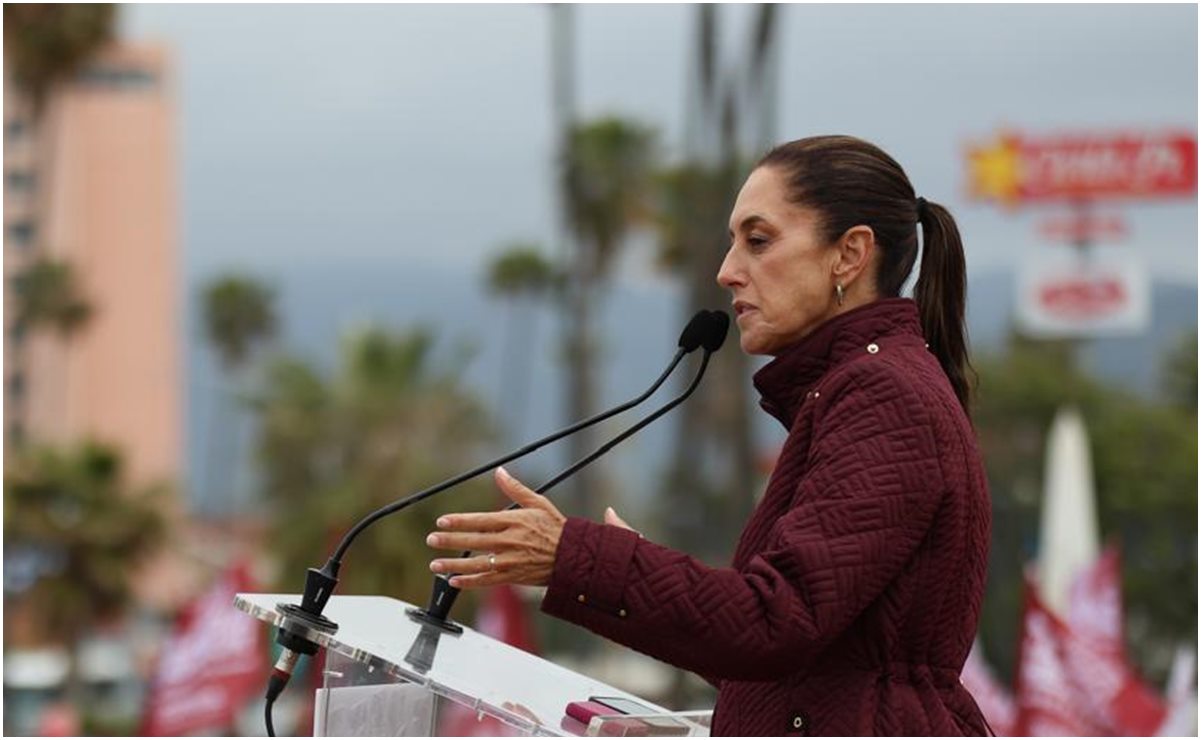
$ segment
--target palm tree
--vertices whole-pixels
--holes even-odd
[[[305,571],[328,554],[354,522],[376,508],[446,478],[478,462],[492,435],[484,409],[464,388],[455,362],[435,363],[432,337],[423,331],[393,332],[370,326],[344,339],[340,360],[331,378],[325,376],[307,362],[287,356],[275,359],[253,404],[260,421],[256,446],[266,498],[274,510],[272,548],[282,564],[280,588],[297,588]],[[354,543],[342,575],[341,593],[381,593],[424,603],[430,584],[426,563],[432,554],[423,542],[437,514],[474,507],[501,507],[487,477],[471,481],[432,505],[424,505],[376,524]]]
[[[23,450],[9,460],[4,477],[4,532],[6,557],[21,577],[11,578],[6,564],[6,609],[24,610],[37,619],[31,623],[36,633],[25,638],[65,645],[74,656],[74,647],[87,629],[117,616],[132,602],[130,575],[164,538],[166,490],[160,487],[129,490],[123,478],[121,457],[113,448],[90,442],[65,450],[40,447]],[[72,670],[67,689],[73,694],[78,690],[76,671]],[[19,589],[15,594],[8,590],[15,585]]]
[[[574,421],[591,415],[597,411],[596,358],[593,324],[597,300],[629,230],[648,218],[647,197],[654,168],[654,131],[633,122],[618,118],[605,118],[573,126],[569,133],[564,154],[563,185],[568,222],[575,235],[577,246],[569,260],[565,301],[564,345],[569,369],[566,388],[568,415]],[[576,503],[581,511],[589,511],[598,478],[596,466],[589,466],[572,479]],[[571,435],[569,446],[572,460],[582,458],[596,447],[596,428]]]
[[[5,55],[12,71],[12,78],[30,97],[36,118],[42,113],[50,93],[56,85],[69,78],[85,64],[94,53],[112,39],[115,23],[115,6],[111,4],[31,4],[5,4],[3,11]]]
[[[83,296],[76,276],[71,266],[65,262],[44,258],[36,261],[16,276],[14,286],[17,299],[15,308],[16,318],[15,322],[18,327],[34,330],[45,328],[52,329],[65,336],[81,328],[92,315],[92,307]]]
[[[511,433],[520,439],[523,428],[523,418],[527,403],[537,316],[536,303],[551,296],[561,282],[557,270],[544,255],[539,245],[516,242],[508,245],[489,265],[486,281],[487,292],[504,300],[508,305],[504,343],[504,358],[497,406]]]
[[[273,290],[251,277],[235,273],[228,273],[214,278],[204,287],[201,298],[205,335],[220,360],[234,393],[239,385],[245,385],[246,379],[241,377],[248,368],[254,350],[274,338],[278,329]],[[236,485],[236,472],[242,468],[236,418],[224,412],[230,400],[219,394],[216,400],[217,416],[223,419],[228,416],[228,423],[211,424],[210,431],[207,471],[214,471],[214,463],[226,473],[218,483],[222,497],[232,494]],[[226,441],[229,454],[214,454],[218,438]],[[232,427],[224,435],[222,427]]]
[[[748,65],[736,71],[743,75],[741,85],[719,85],[726,78],[718,68],[718,9],[712,5],[698,5],[695,48],[696,55],[688,91],[686,162],[656,177],[655,222],[659,237],[659,263],[680,273],[685,285],[685,315],[726,305],[730,298],[714,280],[728,246],[726,220],[746,168],[739,146],[739,127],[754,133],[753,149],[767,147],[773,128],[775,5],[759,5],[753,26]],[[714,355],[709,379],[680,411],[674,451],[661,501],[668,515],[663,518],[669,542],[714,561],[728,560],[727,548],[753,507],[758,483],[753,447],[747,357],[734,348]],[[689,702],[683,672],[677,672],[671,693],[678,704]]]

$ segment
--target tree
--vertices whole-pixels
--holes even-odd
[[[612,117],[574,125],[567,138],[562,183],[569,226],[576,236],[577,248],[569,259],[565,300],[564,345],[569,370],[566,388],[568,417],[577,421],[597,412],[597,390],[595,376],[597,362],[593,323],[598,298],[609,277],[619,251],[631,227],[648,219],[647,198],[654,166],[654,134],[651,130],[631,121]],[[590,511],[598,479],[594,465],[575,475],[571,483],[579,511]],[[568,444],[573,461],[582,458],[597,447],[595,428],[572,435]]]
[[[508,304],[504,345],[505,359],[503,363],[497,408],[508,428],[520,437],[523,430],[523,418],[527,402],[537,315],[535,310],[538,300],[559,296],[560,276],[537,244],[516,242],[508,245],[490,263],[486,278],[486,286],[489,293],[502,299]]]
[[[247,379],[243,378],[255,349],[271,340],[276,334],[278,326],[272,289],[251,277],[236,273],[226,273],[213,279],[204,287],[201,299],[205,336],[217,354],[235,395],[238,385],[245,385]],[[237,451],[243,447],[238,443],[237,425],[224,395],[217,397],[218,418],[229,421],[211,424],[210,429],[207,471],[224,470],[226,476],[217,484],[223,495],[234,492],[236,485],[236,473],[243,465]],[[227,453],[216,454],[218,440],[225,440]]]
[[[493,433],[481,405],[464,389],[456,369],[460,362],[434,363],[432,335],[420,330],[397,333],[369,326],[344,340],[338,367],[328,379],[306,361],[286,356],[274,360],[252,405],[260,420],[256,447],[266,499],[274,512],[271,546],[282,567],[279,588],[299,589],[306,568],[321,564],[350,526],[369,512],[476,464]],[[461,488],[376,524],[364,532],[348,553],[339,592],[387,594],[423,604],[429,594],[430,574],[425,566],[434,553],[423,543],[437,515],[449,511],[503,506],[487,477],[466,483]]]
[[[71,266],[64,262],[44,258],[36,261],[16,276],[14,286],[17,297],[16,308],[16,325],[24,328],[35,329],[46,328],[55,330],[61,335],[66,336],[81,328],[92,314],[92,307],[84,297],[76,276]]]
[[[1198,385],[1198,351],[1197,334],[1195,330],[1181,337],[1176,347],[1169,355],[1164,367],[1162,385],[1165,398],[1168,402],[1191,411],[1195,417],[1197,409]]]
[[[27,606],[37,617],[38,638],[73,647],[88,627],[119,615],[129,605],[132,594],[129,575],[161,541],[167,524],[163,513],[167,491],[159,486],[130,490],[122,477],[122,459],[115,449],[89,441],[67,450],[42,447],[27,449],[12,458],[6,468],[4,483],[4,529],[6,558],[23,573],[15,600]],[[12,586],[6,569],[6,590]]]
[[[56,85],[68,79],[83,66],[94,53],[112,39],[115,21],[115,6],[111,4],[31,4],[5,4],[3,12],[5,57],[11,66],[13,80],[30,96],[36,117],[43,111],[47,98]]]

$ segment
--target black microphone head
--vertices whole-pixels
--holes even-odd
[[[712,353],[718,350],[723,344],[727,335],[730,321],[727,312],[720,310],[708,312],[709,318],[705,325],[703,335],[700,341],[706,352]]]
[[[678,347],[688,354],[701,346],[706,335],[711,331],[710,327],[711,319],[707,310],[701,310],[694,315],[683,330],[679,338]]]

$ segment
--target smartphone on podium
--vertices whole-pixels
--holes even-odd
[[[688,725],[677,719],[663,714],[657,710],[635,701],[620,697],[589,696],[589,704],[594,703],[608,708],[617,713],[636,716],[636,720],[649,726],[650,730],[648,734],[659,736],[670,735],[675,736],[688,734],[689,730]]]

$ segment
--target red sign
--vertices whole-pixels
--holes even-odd
[[[1163,198],[1195,195],[1197,185],[1197,148],[1195,136],[1189,133],[1104,136],[1070,136],[1036,139],[1004,134],[992,143],[968,148],[972,196],[982,199],[993,199],[1008,203],[1125,198]]]
[[[1077,216],[1046,219],[1040,225],[1040,230],[1043,236],[1052,241],[1072,243],[1120,240],[1128,235],[1128,230],[1124,221],[1119,216],[1103,216],[1081,215]]]
[[[143,722],[142,735],[177,736],[207,730],[229,730],[247,701],[261,692],[266,684],[269,660],[263,640],[264,633],[258,621],[236,610],[232,603],[237,592],[251,590],[251,585],[245,567],[235,567],[223,574],[208,592],[187,607],[181,615],[174,632],[165,645],[152,684]]]

